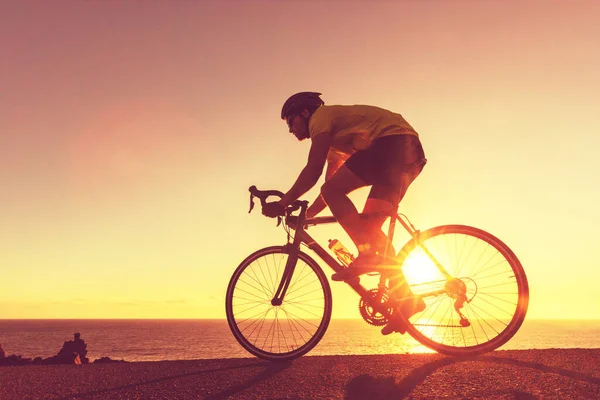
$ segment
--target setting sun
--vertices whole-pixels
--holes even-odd
[[[421,249],[417,249],[417,250],[409,254],[402,266],[402,270],[408,283],[412,285],[421,285],[426,287],[426,289],[444,284],[446,280],[443,274],[438,269],[434,263]]]

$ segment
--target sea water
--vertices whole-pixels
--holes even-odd
[[[101,357],[131,361],[146,361],[253,357],[240,346],[231,333],[226,320],[0,320],[0,343],[7,356],[15,354],[30,358],[39,356],[45,358],[57,354],[65,341],[73,340],[73,334],[79,332],[87,345],[88,352],[87,356],[91,361]],[[432,352],[407,335],[395,334],[382,337],[379,327],[370,326],[362,320],[346,319],[336,319],[331,322],[323,339],[308,355],[393,354]],[[502,349],[587,348],[600,348],[600,320],[526,320],[518,332]]]

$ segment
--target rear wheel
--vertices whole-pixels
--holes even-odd
[[[226,313],[229,326],[236,340],[249,352],[258,357],[273,361],[282,361],[297,358],[311,350],[322,338],[328,326],[332,310],[332,297],[328,281],[319,265],[305,253],[300,252],[285,296],[280,306],[271,303],[283,277],[288,255],[283,246],[274,246],[259,250],[247,257],[236,269],[230,281],[226,296]]]
[[[412,239],[401,251],[406,257],[402,265],[402,270],[414,294],[422,296],[427,308],[411,317],[406,329],[417,341],[438,352],[450,355],[470,355],[488,352],[500,347],[513,337],[523,322],[528,308],[529,292],[527,279],[521,264],[513,252],[498,238],[480,229],[459,225],[447,225],[433,228],[419,234],[418,240]],[[427,253],[431,254],[448,273],[450,278],[441,273]]]

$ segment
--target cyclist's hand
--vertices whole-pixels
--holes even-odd
[[[291,227],[292,229],[296,229],[297,228],[298,220],[299,220],[298,216],[290,215],[288,215],[286,219],[286,221],[287,225]]]
[[[269,202],[271,203],[266,203],[262,208],[262,214],[268,217],[273,218],[280,216],[283,216],[285,213],[285,208],[282,206],[280,202]]]

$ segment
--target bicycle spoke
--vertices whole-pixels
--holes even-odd
[[[303,274],[305,270],[305,266],[302,266],[302,271],[298,272],[298,268],[297,266],[294,272],[294,276],[296,279],[291,282],[289,287],[288,290],[289,291],[293,290],[295,285],[296,285],[304,279],[311,276],[311,271],[309,268],[307,274],[303,276],[301,275]],[[296,277],[296,273],[298,273],[298,276]]]
[[[272,308],[268,308],[267,311],[263,312],[262,311],[255,314],[245,319],[238,321],[238,324],[242,324],[247,321],[255,319],[256,316],[260,315],[264,315],[266,316],[271,309]]]
[[[301,317],[294,315],[291,311],[287,310],[286,310],[291,316],[295,317],[300,320],[311,326],[315,327],[313,328],[318,328],[318,326],[312,323]],[[304,327],[303,324],[302,326]],[[308,333],[308,330],[307,331]]]
[[[257,283],[260,288],[257,288],[253,285],[249,283],[244,279],[240,279],[240,282],[257,290],[258,291],[262,291],[266,299],[272,297],[272,293],[270,289],[264,284],[259,281],[255,271],[254,271],[252,267],[252,270],[255,276],[248,274],[243,277],[247,278],[252,280]]]
[[[269,281],[271,285],[270,288],[272,289],[272,293],[275,293],[276,291],[277,285],[275,279],[275,277],[274,279],[271,272],[271,268],[267,267],[266,266],[267,274],[269,277]],[[275,260],[273,255],[273,261],[275,264]]]
[[[471,333],[472,331],[472,336],[477,344],[479,344],[479,340],[477,335],[475,331],[475,325],[472,321],[471,323],[470,328]],[[472,319],[470,309],[467,308],[465,314],[466,312],[466,315],[470,322]],[[477,323],[481,323],[478,321],[477,319]]]
[[[476,276],[480,273],[484,272],[495,267],[496,266],[505,262],[506,262],[504,259],[500,261],[496,264],[492,264],[492,265],[486,268],[485,268],[496,256],[500,254],[501,253],[495,252],[494,254],[490,255],[486,261],[482,263],[480,267],[481,269],[477,272],[476,273],[470,272],[472,273],[468,276]]]
[[[486,252],[490,247],[491,246],[487,243],[486,242],[486,247],[481,251],[480,251],[479,255],[476,260],[473,264],[467,276],[472,276],[474,271],[477,267],[478,266],[482,264],[481,260],[484,255]],[[476,246],[478,242],[475,239],[473,246]]]
[[[484,298],[480,298],[480,301],[484,302],[494,307],[498,310],[502,311],[503,313],[507,314],[508,317],[512,317],[512,312],[509,312],[496,305],[495,304],[490,302]]]
[[[302,307],[301,307],[297,305],[291,305],[298,309],[302,311],[306,314],[307,314],[316,318],[320,318],[321,316],[321,315],[313,313],[309,311],[308,311]],[[287,304],[286,305],[287,307]]]
[[[515,307],[516,308],[518,304],[518,303],[513,301],[507,300],[498,296],[495,296],[488,293],[479,293],[479,295],[490,297],[491,297],[499,301],[507,303]]]
[[[302,334],[302,331],[297,327],[300,325],[296,320],[292,319],[290,319],[290,317],[288,313],[284,308],[283,311],[285,313],[288,320],[290,324],[293,329],[291,330],[292,332],[295,330],[302,340],[302,341],[306,343],[307,341]],[[308,331],[309,333],[310,335],[310,331]]]
[[[263,316],[260,320],[255,320],[256,324],[256,325],[253,330],[252,330],[248,336],[250,339],[252,336],[252,334],[256,331],[257,327],[259,331],[258,332],[255,342],[257,341],[261,331],[262,329],[263,324],[264,326],[264,321],[266,320],[266,316],[270,310],[267,310]],[[255,323],[249,324],[248,329],[254,324]]]
[[[259,284],[263,289],[266,296],[269,297],[269,291],[271,294],[275,292],[270,289],[270,288],[261,283],[260,279],[256,273],[256,272],[252,266],[251,265],[250,270],[251,272],[255,274],[256,282],[260,283]],[[261,271],[261,276],[262,274],[264,279],[264,273],[262,272],[262,268],[260,264],[260,262],[257,262],[258,269]]]
[[[294,327],[287,313],[284,309],[283,311],[286,317],[287,321],[290,326],[290,333],[292,336],[293,342],[296,347],[298,342],[294,333]],[[293,349],[295,347],[290,346],[290,348],[292,348]],[[301,338],[301,335],[300,336]]]
[[[269,297],[261,298],[250,292],[248,292],[248,291],[238,287],[236,290],[250,295],[256,297],[261,300],[264,301],[270,301],[270,299]],[[251,287],[255,289],[257,289],[251,285],[246,284],[248,283],[242,282]],[[259,290],[258,288],[257,290]]]
[[[266,306],[268,310],[271,306],[270,304],[260,303],[262,304],[252,306],[250,307],[243,308],[239,305],[241,304],[236,304],[236,307],[238,307],[238,313],[240,316],[251,310],[254,310],[261,306],[264,307]]]
[[[318,301],[322,302],[323,299],[321,298],[317,299],[310,299],[302,301],[290,301],[286,300],[286,304],[289,305],[302,304],[307,307],[318,307],[323,308],[323,307],[318,305],[312,304],[309,302]]]
[[[295,294],[297,295],[290,298],[289,299],[286,295],[285,301],[287,302],[294,301],[300,297],[302,296],[309,295],[310,295],[316,292],[320,292],[320,288],[317,288],[311,291],[300,294]]]
[[[477,277],[477,275],[473,275],[472,278],[474,278],[476,277],[478,281],[495,277],[505,274],[508,274],[512,271],[507,271],[501,271],[493,274],[482,276]]]
[[[485,286],[478,287],[479,291],[480,290],[491,288],[497,288],[497,287],[509,285],[513,286],[517,285],[515,281],[508,281],[510,282],[506,282],[494,284],[492,286],[492,284]]]
[[[502,260],[497,263],[485,269],[479,271],[475,273],[470,275],[472,277],[478,277],[478,275],[484,272],[486,272],[502,264],[506,264],[506,260]],[[510,268],[510,265],[507,266]],[[510,271],[510,272],[512,271],[508,270],[506,271]]]
[[[475,248],[476,241],[473,241],[473,243],[470,248],[469,250],[462,266],[458,266],[456,273],[456,276],[461,276],[461,273],[464,266],[467,265],[467,262],[471,256],[472,253],[474,248]],[[464,235],[465,239],[464,240],[465,247],[469,237],[468,235]]]
[[[502,320],[490,313],[486,310],[485,309],[474,304],[470,304],[469,307],[471,307],[475,313],[475,309],[479,310],[481,313],[485,314],[494,320],[504,325],[506,325],[506,323]],[[485,322],[489,324],[485,318],[481,319]],[[498,333],[497,330],[496,333]]]
[[[267,302],[263,299],[256,300],[250,299],[236,295],[233,299],[236,300],[244,300],[248,302],[244,303],[238,301],[234,302],[239,306],[240,305],[244,305],[253,303],[258,304],[264,304]]]
[[[310,292],[309,292],[302,294],[297,294],[296,292],[308,286],[309,285],[316,283],[314,282],[309,282],[303,286],[295,288],[294,290],[288,290],[288,294],[286,295],[295,294],[296,294],[296,297],[292,297],[292,299],[296,298],[302,295],[312,293]],[[312,291],[312,292],[321,290],[320,288],[317,288]],[[290,289],[289,287],[288,289]],[[287,296],[286,297],[287,299]]]

